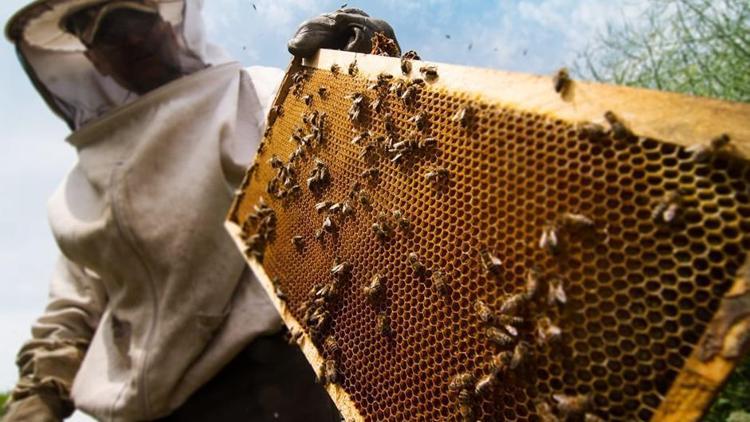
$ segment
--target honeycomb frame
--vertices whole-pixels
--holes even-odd
[[[547,345],[535,349],[534,382],[496,389],[473,405],[479,419],[538,420],[538,400],[549,400],[553,393],[592,395],[592,414],[614,420],[698,420],[735,365],[750,332],[750,318],[735,308],[750,296],[750,282],[743,269],[750,246],[750,175],[745,157],[750,157],[750,105],[667,93],[574,81],[563,96],[554,91],[552,78],[412,60],[411,74],[402,76],[399,59],[324,50],[311,60],[292,62],[274,104],[284,111],[269,115],[269,131],[229,213],[226,226],[242,251],[248,250],[243,226],[261,196],[279,213],[279,234],[268,243],[263,261],[244,255],[291,332],[302,334],[298,343],[317,373],[332,356],[303,320],[298,307],[307,300],[304,292],[323,279],[337,257],[354,265],[333,318],[345,321],[328,330],[344,348],[343,381],[325,385],[346,420],[457,419],[456,395],[445,391],[450,378],[465,370],[481,376],[492,354],[476,350],[501,350],[485,344],[473,306],[479,297],[497,309],[508,295],[521,291],[532,262],[541,264],[546,278],[553,269],[566,276],[567,305],[548,311],[563,329],[563,345],[555,352]],[[439,77],[421,88],[416,109],[391,100],[396,124],[404,134],[418,111],[427,109],[438,141],[437,156],[416,156],[402,166],[375,160],[390,189],[382,188],[383,180],[369,184],[360,172],[369,167],[350,140],[363,130],[384,133],[382,113],[366,113],[363,126],[345,120],[353,91],[365,92],[368,104],[377,96],[366,89],[383,71],[405,81],[421,78],[420,67],[436,65]],[[505,213],[491,207],[479,213],[479,229],[469,224],[464,236],[444,228],[421,228],[402,234],[395,226],[391,238],[382,243],[369,229],[386,203],[397,203],[412,225],[421,223],[416,206],[434,211],[425,199],[454,201],[450,193],[460,182],[449,180],[445,192],[438,187],[421,195],[415,193],[430,183],[417,180],[426,172],[443,163],[457,179],[473,165],[487,180],[512,182],[514,188],[504,188]],[[326,111],[333,122],[325,145],[315,152],[331,169],[333,182],[320,196],[301,186],[306,210],[295,210],[295,200],[269,199],[266,182],[274,175],[268,160],[276,154],[284,162],[294,146],[288,138],[312,109]],[[596,237],[572,246],[562,265],[535,246],[545,223],[556,219],[564,210],[593,216]],[[360,180],[373,199],[369,210],[358,209],[354,230],[344,221],[328,246],[313,239],[313,230],[324,217],[312,205],[324,200],[342,201],[353,180]],[[385,302],[396,333],[389,338],[361,324],[375,325],[379,314],[360,291],[379,270],[366,262],[387,263]],[[669,189],[687,189],[689,208],[675,226],[658,227],[650,213]],[[407,255],[412,249],[429,258],[428,271],[448,268],[451,292],[446,300],[411,270]],[[688,150],[723,133],[730,135],[731,149],[711,155],[708,164],[694,163]],[[420,247],[419,236],[449,239],[468,262],[450,262],[442,255]],[[611,109],[628,132],[620,140],[611,132],[603,139],[581,133],[588,123],[612,126],[603,116]],[[471,210],[494,196],[489,184],[476,177],[462,201]],[[505,266],[501,277],[482,274],[480,248],[494,249]],[[465,103],[477,111],[477,126],[469,131],[450,115]],[[482,357],[436,351],[448,339]],[[404,347],[409,358],[426,355],[414,365],[386,355]],[[497,248],[500,231],[519,234],[511,247]],[[421,303],[445,301],[441,316],[428,315]],[[570,192],[556,209],[544,186],[556,186],[555,193]],[[295,95],[294,75],[303,68],[312,71]],[[391,366],[367,371],[368,358],[388,360]],[[297,177],[303,181],[313,167],[312,157],[306,157]],[[304,235],[304,247],[296,251],[287,238],[294,234]],[[283,257],[316,261],[302,271]],[[352,249],[374,247],[377,260],[353,253]],[[390,368],[406,379],[400,392],[395,378],[380,373]],[[461,225],[463,212],[440,215],[452,224]],[[701,355],[710,340],[718,343],[709,359]],[[571,169],[545,178],[539,175],[554,167]],[[509,157],[500,163],[485,163],[487,156]],[[444,323],[441,335],[430,334],[437,321]],[[450,333],[449,327],[463,333],[472,345]],[[534,147],[502,148],[528,140]],[[529,194],[542,204],[515,200]],[[486,129],[498,120],[508,130]],[[532,120],[532,130],[512,132]],[[285,301],[278,298],[279,286],[290,295]],[[663,162],[658,170],[649,167],[649,160]],[[324,97],[316,88],[325,82],[328,90]],[[485,222],[502,213],[507,221]],[[379,392],[364,387],[370,377]],[[549,157],[565,152],[569,161]],[[356,75],[348,75],[350,64],[356,63]],[[492,246],[480,237],[491,232]],[[616,252],[606,250],[612,242],[620,246]],[[384,347],[367,345],[371,341],[390,344]],[[339,65],[339,74],[333,75],[331,65]],[[420,325],[418,316],[434,322]],[[451,114],[440,108],[449,102]],[[620,323],[630,311],[629,324]],[[404,297],[416,293],[421,300]]]

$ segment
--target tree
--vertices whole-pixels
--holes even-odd
[[[615,83],[746,102],[750,102],[750,0],[652,0],[642,15],[619,26],[609,25],[606,30],[577,57],[573,70],[582,78]]]
[[[574,70],[581,78],[626,85],[657,89],[745,102],[750,102],[750,0],[652,0],[643,15],[618,27],[611,25],[590,45],[580,53],[574,65]],[[750,357],[747,357],[737,368],[705,417],[704,422],[717,422],[746,417],[745,411],[750,411]]]

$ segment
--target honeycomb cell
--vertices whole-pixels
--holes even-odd
[[[414,105],[406,104],[397,94],[368,89],[371,80],[309,68],[296,96],[293,89],[278,99],[283,112],[271,126],[232,213],[235,224],[258,232],[254,207],[262,197],[274,212],[276,225],[263,250],[262,268],[285,291],[288,309],[324,357],[336,359],[342,376],[341,385],[364,418],[372,421],[459,420],[458,396],[447,387],[454,376],[467,371],[478,378],[490,371],[491,359],[504,348],[489,342],[474,305],[482,299],[497,313],[508,298],[526,291],[527,274],[534,267],[545,280],[559,280],[566,298],[536,300],[521,312],[529,324],[519,326],[518,340],[528,344],[528,369],[510,374],[472,405],[477,420],[538,420],[535,402],[560,394],[591,394],[596,413],[616,421],[649,420],[717,311],[719,301],[750,248],[750,180],[750,168],[742,161],[724,157],[697,164],[683,147],[655,139],[592,139],[574,124],[546,115],[478,101],[466,95],[427,86],[419,86]],[[337,293],[323,305],[329,317],[321,329],[314,328],[304,307],[310,305],[310,293],[334,281],[331,268],[342,261],[352,265],[348,276],[336,281]],[[593,231],[582,233],[563,231],[558,222],[566,211],[593,219]],[[683,195],[673,221],[654,219],[654,210],[672,191]],[[385,284],[382,302],[372,303],[362,290],[377,272]],[[541,235],[548,226],[556,227],[561,249],[552,253],[539,247]],[[544,317],[561,332],[557,343],[541,341],[536,326]],[[299,186],[296,194],[269,193],[268,182],[275,178]],[[358,121],[349,119],[353,93],[363,93],[365,105]],[[452,118],[466,105],[477,111],[476,121],[466,126]],[[306,181],[322,165],[329,180],[311,191]],[[338,211],[315,212],[315,205],[325,200],[340,204]],[[419,111],[427,114],[429,123],[421,131],[410,118]],[[325,350],[323,339],[334,336],[339,352]],[[289,168],[281,172],[268,162],[274,154]],[[326,113],[321,127],[309,123],[313,112]],[[483,265],[485,252],[501,262],[490,269]],[[320,233],[326,216],[335,221],[335,230]],[[368,180],[362,172],[375,167],[379,176]],[[291,238],[302,235],[304,248],[296,249]],[[316,97],[311,107],[301,99],[306,93]],[[418,146],[429,137],[436,138],[435,146]],[[382,236],[372,229],[375,222],[385,226]],[[417,269],[408,256],[415,253],[422,267]],[[330,95],[323,98],[316,93],[325,85]],[[387,315],[390,331],[378,323]],[[370,108],[380,96],[380,112]],[[405,224],[401,225],[393,215],[397,209]],[[366,139],[355,143],[352,138],[365,133]],[[445,176],[427,177],[441,168]],[[351,214],[340,212],[345,202]]]

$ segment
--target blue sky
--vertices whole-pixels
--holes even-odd
[[[12,46],[7,42],[0,42],[0,124],[4,149],[0,157],[0,280],[2,291],[0,298],[0,390],[12,387],[16,378],[15,353],[29,334],[29,325],[44,307],[48,282],[57,252],[46,221],[46,200],[75,161],[74,150],[63,141],[68,130],[44,105],[18,64]],[[386,21],[393,26],[403,50],[414,49],[426,60],[541,74],[549,74],[561,66],[570,65],[575,56],[608,22],[615,25],[635,16],[648,4],[648,0],[463,0],[382,0],[348,3]],[[211,39],[222,45],[237,59],[247,65],[263,65],[285,68],[291,58],[286,50],[286,41],[303,20],[339,7],[343,1],[296,0],[257,0],[253,9],[249,0],[206,0],[204,14]],[[13,12],[27,2],[19,0],[3,0],[0,4],[0,22],[5,22]]]

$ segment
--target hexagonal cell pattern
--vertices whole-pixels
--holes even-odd
[[[568,300],[564,305],[549,305],[526,316],[533,322],[542,313],[563,331],[559,345],[538,344],[533,329],[520,327],[517,341],[528,340],[532,370],[521,376],[510,374],[472,404],[479,420],[538,420],[536,403],[558,394],[590,396],[593,413],[611,420],[649,420],[706,328],[750,247],[750,171],[745,162],[718,155],[697,163],[684,148],[661,141],[634,137],[590,136],[573,124],[545,115],[478,102],[460,93],[450,93],[426,86],[417,87],[416,103],[407,107],[394,92],[383,96],[380,113],[370,108],[377,95],[364,78],[310,69],[296,92],[282,98],[282,113],[269,129],[236,215],[242,223],[261,196],[275,210],[277,221],[274,237],[266,246],[263,266],[270,277],[278,279],[294,317],[305,327],[305,307],[311,287],[329,282],[334,260],[352,263],[351,274],[332,303],[325,335],[334,337],[340,350],[335,356],[317,343],[324,357],[337,359],[340,382],[367,421],[459,420],[457,397],[447,387],[454,376],[467,371],[478,378],[490,371],[490,361],[502,348],[489,342],[473,306],[480,299],[497,312],[508,296],[525,290],[527,272],[536,267],[545,278],[560,279]],[[302,118],[313,110],[326,113],[322,142],[311,144],[293,163],[293,175],[302,189],[280,200],[267,194],[267,182],[278,174],[269,161],[274,154],[285,164],[300,144],[291,135],[310,131]],[[565,213],[581,214],[594,221],[593,236],[560,235],[561,250],[557,255],[540,248],[539,240],[546,227]],[[395,142],[436,137],[435,147],[417,148],[396,164],[385,151],[386,111],[391,117]],[[315,158],[325,163],[331,183],[310,191],[304,181],[317,165]],[[361,290],[378,273],[385,287],[382,303],[373,306]],[[652,215],[674,191],[679,193],[679,206],[669,224]],[[315,204],[325,201],[348,202],[354,212],[349,218],[315,210]],[[371,226],[399,209],[409,224],[401,227],[391,220],[388,236],[379,237]],[[359,125],[348,119],[355,91],[365,94]],[[480,254],[487,250],[501,261],[499,271],[484,271]],[[454,115],[465,105],[476,111],[468,128]],[[378,327],[378,315],[389,316],[392,333],[385,336]],[[370,202],[367,206],[349,191],[358,181]],[[414,271],[408,254],[415,253],[426,271]],[[426,174],[444,168],[448,175],[437,183]],[[332,217],[333,229],[315,237],[327,217]],[[426,126],[419,131],[414,114],[425,112]],[[437,286],[431,273],[442,272],[447,286]],[[361,131],[371,131],[368,140],[351,142]],[[361,174],[374,166],[378,174]],[[371,152],[362,152],[372,142]]]

